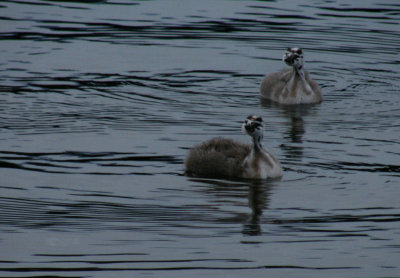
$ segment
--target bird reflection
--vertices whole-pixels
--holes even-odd
[[[281,144],[281,148],[285,153],[287,158],[296,161],[300,161],[303,156],[303,145],[301,144],[303,141],[302,139],[305,132],[304,122],[302,117],[294,116],[290,117],[290,122],[288,126],[288,130],[285,135],[284,138],[288,140],[290,144]]]
[[[288,135],[291,140],[291,142],[296,143],[302,143],[302,138],[305,132],[304,125],[303,117],[293,116],[291,118],[290,124],[290,128],[288,131]]]
[[[252,236],[261,234],[260,216],[261,216],[264,208],[265,210],[268,206],[269,198],[269,192],[270,186],[264,186],[260,183],[254,183],[249,185],[248,198],[248,203],[251,210],[251,215],[247,223],[245,223],[243,228],[242,233],[248,235],[252,235]]]
[[[310,115],[315,114],[319,106],[310,104],[294,105],[282,105],[272,102],[269,100],[261,99],[261,105],[266,108],[278,110],[285,118],[289,119],[288,128],[286,132],[284,138],[289,142],[280,146],[285,153],[287,158],[293,160],[300,161],[303,156],[303,145],[301,144],[303,141],[303,136],[306,131],[305,126],[305,122],[303,118]]]
[[[190,180],[204,183],[210,185],[210,186],[206,188],[204,192],[218,197],[223,203],[230,202],[236,206],[237,204],[237,198],[241,199],[246,198],[248,199],[248,205],[250,209],[250,214],[244,214],[240,212],[236,213],[232,217],[220,219],[217,221],[224,222],[242,223],[243,226],[242,231],[243,234],[252,236],[261,234],[262,232],[260,221],[261,216],[264,210],[268,208],[270,195],[270,190],[274,184],[274,180],[253,181],[243,180],[232,181],[224,180],[203,179],[197,178],[192,178]]]

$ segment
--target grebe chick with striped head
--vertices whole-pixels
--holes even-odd
[[[288,48],[283,56],[283,60],[287,65],[291,67],[275,73],[265,76],[261,83],[260,92],[262,97],[282,104],[310,104],[322,102],[322,96],[321,91],[317,83],[310,78],[310,74],[304,69],[303,52],[301,48]]]
[[[186,174],[190,176],[224,178],[242,178],[257,179],[276,178],[282,176],[282,169],[280,163],[277,158],[266,150],[262,144],[263,135],[262,128],[262,118],[257,116],[252,115],[247,117],[241,129],[252,138],[252,144],[245,144],[229,139],[217,137],[193,147],[190,151],[185,161]]]

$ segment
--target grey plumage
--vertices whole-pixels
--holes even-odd
[[[293,69],[287,68],[278,72],[268,75],[263,79],[261,83],[260,90],[262,97],[277,102],[281,102],[280,99],[284,99],[287,104],[292,104],[289,99],[295,99],[296,88],[302,88],[302,91],[305,91],[303,82],[300,76],[295,76],[294,79],[293,87],[289,87],[285,88],[289,82],[293,75]],[[305,79],[312,89],[316,94],[315,101],[317,103],[322,101],[322,96],[321,91],[318,85],[315,81],[310,78],[308,71],[304,70],[305,75]]]
[[[318,103],[322,101],[322,93],[317,83],[311,79],[309,72],[304,69],[303,62],[303,54],[301,49],[297,48],[289,48],[285,54],[283,60],[292,68],[287,68],[275,73],[265,76],[260,85],[260,92],[262,97],[282,104]]]

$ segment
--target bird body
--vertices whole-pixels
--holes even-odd
[[[266,150],[260,151],[256,151],[252,149],[246,158],[243,164],[244,172],[241,177],[248,178],[252,178],[265,179],[269,177],[274,178],[282,176],[282,170],[279,162],[277,158]]]
[[[291,105],[296,104],[305,104],[318,103],[322,101],[322,96],[321,91],[317,83],[311,79],[309,72],[304,69],[302,50],[299,48],[289,48],[283,57],[285,63],[293,68],[287,68],[280,71],[266,76],[262,81],[260,87],[260,92],[262,97],[278,103]]]
[[[192,148],[185,162],[187,174],[195,176],[214,177],[233,177],[237,176],[239,177],[243,176],[244,172],[242,165],[244,160],[250,151],[250,145],[233,141],[235,140],[219,137],[217,137],[200,144]]]
[[[255,116],[249,116],[246,120],[242,127],[243,131],[252,137],[253,144],[244,144],[227,138],[217,137],[193,147],[190,151],[185,161],[186,173],[191,176],[206,177],[237,178],[259,179],[274,178],[282,176],[282,171],[279,160],[264,148],[261,143],[262,137],[262,118]]]

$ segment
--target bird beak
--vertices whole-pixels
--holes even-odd
[[[284,62],[288,64],[288,65],[292,65],[294,63],[295,55],[290,53],[286,53],[283,58]]]

